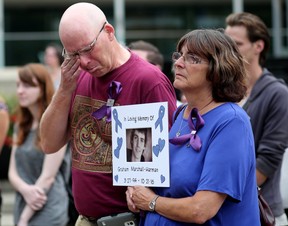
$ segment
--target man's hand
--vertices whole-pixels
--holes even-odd
[[[67,59],[65,59],[61,66],[61,80],[60,87],[62,91],[66,91],[70,92],[70,93],[74,91],[76,87],[78,78],[80,74],[80,68],[79,70],[80,64],[80,60],[78,56],[75,56],[75,57]]]

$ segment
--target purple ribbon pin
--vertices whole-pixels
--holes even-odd
[[[200,137],[197,135],[197,131],[198,131],[203,127],[205,123],[203,119],[199,113],[197,108],[193,108],[191,112],[190,113],[188,120],[188,125],[191,130],[191,133],[182,135],[182,136],[171,138],[173,139],[169,139],[169,142],[175,145],[180,145],[185,143],[189,140],[190,140],[190,144],[196,151],[200,151],[202,144]],[[196,126],[194,125],[193,118],[197,119],[196,120]]]
[[[111,122],[111,107],[113,106],[119,95],[122,90],[122,87],[121,83],[116,81],[112,81],[109,86],[107,91],[108,95],[108,99],[106,105],[102,105],[102,107],[96,110],[96,111],[92,113],[92,116],[98,120],[99,120],[106,116],[106,122]]]

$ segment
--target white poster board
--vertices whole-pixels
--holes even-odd
[[[118,186],[129,186],[140,185],[150,187],[170,187],[169,154],[168,123],[168,106],[167,102],[159,102],[157,103],[120,106],[115,106],[111,108],[112,130],[112,144],[113,166],[113,185]]]

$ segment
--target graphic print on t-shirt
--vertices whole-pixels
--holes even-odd
[[[106,122],[106,117],[100,120],[95,119],[92,115],[92,113],[101,107],[105,102],[77,95],[75,98],[72,110],[71,111],[71,128],[72,140],[75,142],[71,144],[72,150],[72,167],[78,169],[95,172],[112,172],[112,158],[111,135],[111,123]]]

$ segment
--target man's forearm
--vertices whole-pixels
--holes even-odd
[[[40,126],[40,132],[42,148],[45,153],[52,153],[56,152],[67,143],[68,137],[68,123],[70,103],[70,98],[61,94],[61,93],[57,92],[52,101],[44,113],[41,119]]]

